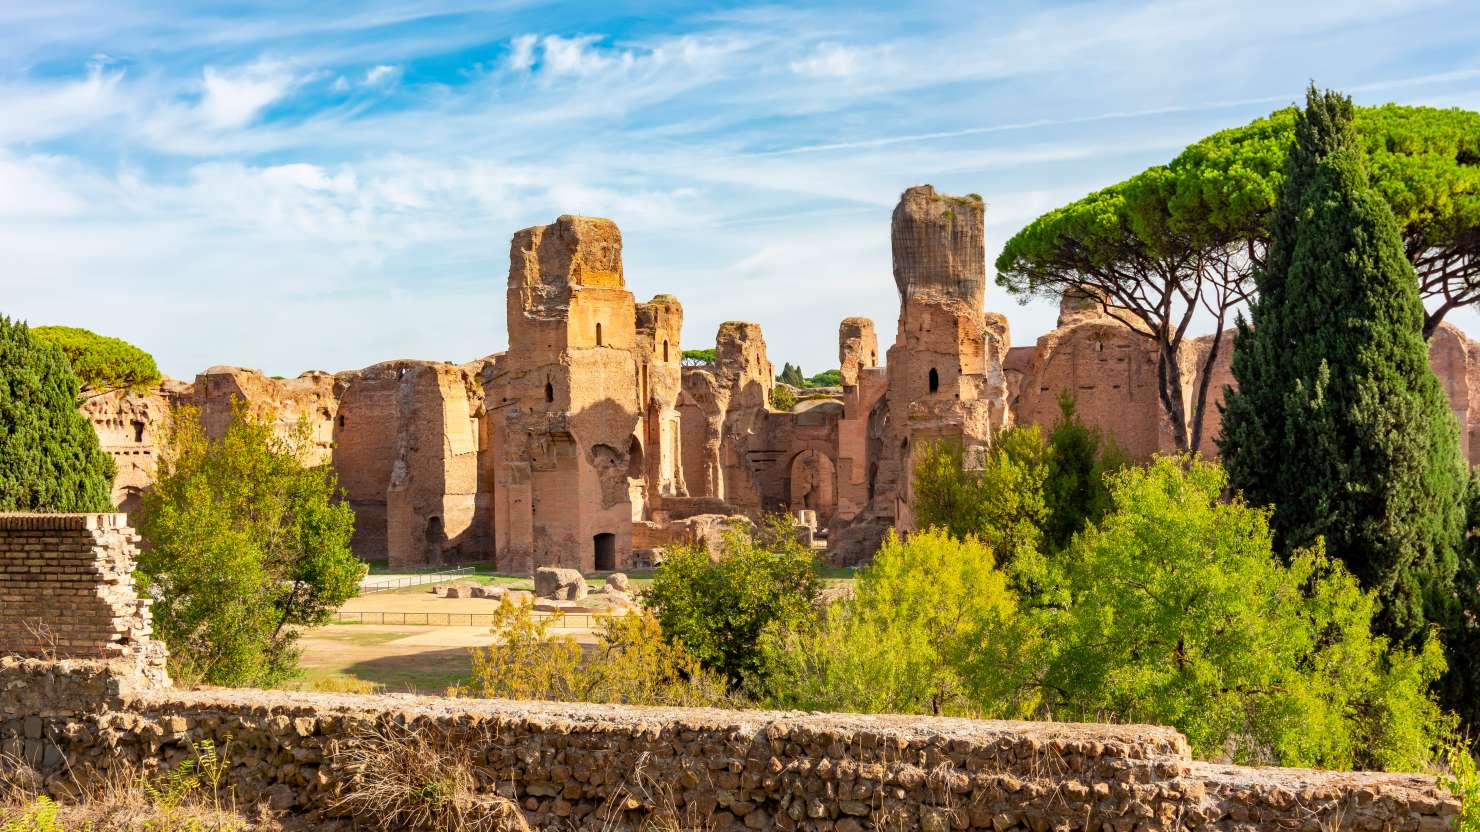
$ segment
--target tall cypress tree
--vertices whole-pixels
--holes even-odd
[[[1324,537],[1329,551],[1342,559],[1366,587],[1377,589],[1382,606],[1376,623],[1386,633],[1408,643],[1419,642],[1452,591],[1463,524],[1464,466],[1457,427],[1440,384],[1430,368],[1422,332],[1423,309],[1391,209],[1370,186],[1352,126],[1350,99],[1311,88],[1297,121],[1296,146],[1289,155],[1265,263],[1257,275],[1258,300],[1250,307],[1251,321],[1240,320],[1232,369],[1238,386],[1225,400],[1220,446],[1232,483],[1254,504],[1271,505],[1279,545],[1287,552]]]
[[[112,459],[100,449],[96,432],[79,410],[78,397],[80,385],[61,349],[34,340],[25,324],[0,316],[0,511],[75,512],[112,511],[111,492],[114,469]]]

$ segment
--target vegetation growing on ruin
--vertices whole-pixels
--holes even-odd
[[[1273,211],[1271,248],[1255,278],[1259,292],[1248,323],[1240,321],[1232,367],[1237,383],[1224,404],[1221,449],[1233,485],[1254,504],[1273,506],[1272,523],[1280,550],[1290,552],[1322,540],[1381,601],[1377,619],[1382,631],[1413,646],[1423,641],[1443,599],[1451,594],[1463,524],[1464,462],[1447,396],[1429,365],[1418,286],[1390,206],[1370,184],[1349,98],[1310,89],[1306,109],[1295,116],[1296,148],[1287,156],[1282,191]]]
[[[340,499],[336,476],[326,467],[308,467],[302,462],[312,441],[305,423],[283,436],[237,401],[233,419],[221,439],[208,439],[193,408],[177,411],[161,457],[155,485],[145,492],[136,524],[147,545],[140,555],[137,574],[142,590],[154,596],[155,633],[168,644],[173,676],[215,684],[269,686],[296,672],[295,644],[299,628],[327,623],[338,606],[356,593],[365,569],[349,549],[355,515]]]
[[[765,672],[761,634],[770,626],[788,627],[812,616],[820,584],[813,554],[799,545],[789,517],[770,516],[756,530],[732,529],[726,533],[719,558],[713,561],[704,546],[677,547],[668,553],[653,582],[641,598],[644,605],[654,613],[666,638],[680,644],[706,667],[724,675],[735,689]]]
[[[796,405],[798,400],[796,394],[791,387],[784,384],[778,384],[772,388],[770,399],[770,405],[772,409],[782,412],[790,412]]]
[[[57,347],[65,354],[81,385],[80,394],[85,399],[123,390],[142,392],[160,381],[161,375],[152,356],[135,346],[119,339],[98,335],[86,329],[61,326],[36,327],[32,333],[39,340]]]
[[[0,511],[75,512],[112,511],[111,492],[115,468],[111,458],[101,450],[96,432],[77,406],[78,381],[61,350],[37,338],[24,323],[0,316]]]
[[[1041,216],[1008,241],[997,261],[998,284],[1021,297],[1039,295],[1057,298],[1074,289],[1105,300],[1115,314],[1159,345],[1159,365],[1172,367],[1195,315],[1212,315],[1215,328],[1210,350],[1203,355],[1202,385],[1185,397],[1179,373],[1159,373],[1160,393],[1179,449],[1197,448],[1209,395],[1210,369],[1227,345],[1221,335],[1232,311],[1254,291],[1252,273],[1264,259],[1287,154],[1294,140],[1295,113],[1291,108],[1237,129],[1220,132],[1191,146],[1173,160]],[[1432,332],[1447,311],[1480,298],[1480,113],[1390,105],[1379,108],[1357,108],[1355,120],[1358,142],[1372,172],[1373,186],[1398,216],[1406,256],[1418,269],[1417,283],[1425,297],[1436,301],[1424,322],[1425,334]]]

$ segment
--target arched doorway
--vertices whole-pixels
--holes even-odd
[[[825,454],[812,448],[795,455],[790,466],[790,484],[789,505],[790,511],[811,510],[816,512],[819,524],[825,527],[830,521],[837,507],[836,488],[836,469],[832,460]]]
[[[616,569],[616,539],[614,533],[598,533],[593,537],[594,553],[594,570],[599,571],[612,571]]]

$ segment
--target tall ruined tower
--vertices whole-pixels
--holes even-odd
[[[880,432],[884,441],[875,492],[895,493],[894,525],[905,529],[912,528],[910,475],[922,447],[932,441],[957,441],[969,448],[989,445],[993,432],[1007,421],[1007,384],[1001,368],[1009,340],[1004,316],[983,312],[985,279],[984,204],[978,196],[956,197],[939,194],[929,184],[906,189],[893,213],[891,236],[894,278],[902,300],[895,342],[888,352],[887,423]]]
[[[632,480],[644,478],[643,441],[639,434],[643,404],[635,303],[623,280],[620,231],[611,220],[565,215],[552,224],[516,232],[511,245],[507,307],[509,350],[496,366],[486,406],[493,428],[495,494],[493,519],[499,568],[520,572],[545,564],[591,570],[625,567],[631,554]]]
[[[847,318],[840,327],[839,342],[844,408],[838,431],[838,515],[833,543],[837,561],[854,562],[871,557],[887,528],[912,529],[910,475],[922,446],[940,440],[960,442],[969,448],[984,447],[1008,420],[1008,390],[1002,367],[1009,343],[1005,317],[983,312],[985,284],[984,205],[978,196],[957,197],[938,194],[929,184],[906,189],[892,215],[893,273],[901,304],[894,344],[888,349],[886,366],[877,368],[874,326],[868,319]]]

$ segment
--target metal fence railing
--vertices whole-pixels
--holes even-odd
[[[390,578],[385,581],[361,586],[360,593],[363,595],[428,584],[444,582],[457,577],[474,573],[475,567],[467,566],[448,570]]]
[[[489,613],[429,612],[367,611],[349,611],[341,610],[336,613],[336,623],[351,623],[408,626],[492,626],[494,615]],[[538,618],[555,619],[551,624],[557,627],[578,628],[576,627],[593,628],[603,621],[612,617],[612,613],[563,613],[538,611],[533,614]]]

